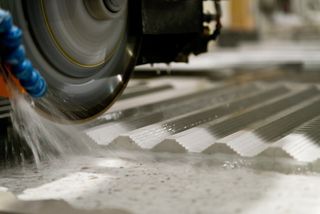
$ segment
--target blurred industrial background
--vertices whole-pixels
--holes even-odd
[[[215,71],[224,68],[229,69],[242,67],[246,68],[251,67],[268,67],[276,65],[294,64],[297,69],[303,68],[311,70],[317,70],[319,65],[318,55],[319,47],[319,8],[320,2],[316,0],[308,0],[304,1],[294,0],[261,0],[257,1],[243,0],[237,1],[221,1],[222,11],[223,11],[222,22],[223,27],[221,33],[217,41],[210,41],[208,48],[208,53],[195,57],[191,55],[190,60],[191,64],[178,64],[172,63],[169,70],[178,70],[182,71],[195,70]],[[214,14],[215,12],[212,1],[204,1],[204,14]],[[168,65],[158,64],[153,67],[160,69],[167,69]],[[206,23],[212,32],[215,28],[215,22]],[[146,70],[148,66],[139,66],[137,70]]]

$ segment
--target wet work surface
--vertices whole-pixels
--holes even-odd
[[[100,152],[81,156],[72,156],[59,160],[44,162],[37,168],[33,165],[26,164],[22,167],[7,167],[0,170],[0,210],[11,211],[27,211],[37,213],[45,213],[41,207],[49,213],[59,210],[63,213],[230,213],[320,213],[320,166],[318,160],[320,156],[319,138],[320,114],[320,90],[318,84],[285,82],[256,82],[238,85],[215,83],[205,80],[197,80],[183,79],[161,79],[131,85],[121,100],[114,105],[110,111],[93,122],[81,128],[92,144],[99,144]]]
[[[318,213],[320,209],[319,201],[320,197],[319,190],[320,182],[319,175],[304,167],[290,166],[281,166],[277,164],[273,160],[260,158],[254,161],[249,161],[236,156],[222,155],[209,156],[199,155],[180,155],[136,153],[132,152],[125,154],[110,154],[105,157],[89,157],[75,158],[62,163],[57,162],[38,170],[26,169],[12,169],[2,173],[1,185],[12,191],[22,200],[33,200],[62,199],[78,209],[91,210],[93,214],[97,210],[115,209],[132,213]],[[2,208],[13,209],[15,203],[10,203],[6,206],[2,204]],[[49,209],[56,211],[56,204],[52,203]],[[106,213],[117,213],[112,210]]]

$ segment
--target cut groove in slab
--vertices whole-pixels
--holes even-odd
[[[173,140],[166,140],[162,142],[161,142],[151,149],[151,151],[158,152],[162,152],[179,153],[183,153],[187,152],[186,148],[185,148],[180,144],[177,141]]]
[[[236,150],[235,152],[232,148],[227,145],[223,143],[216,143],[214,144],[213,144],[203,151],[202,153],[207,154],[223,153],[226,154],[236,154]]]
[[[121,136],[108,145],[107,144],[107,148],[114,150],[139,150],[143,149],[136,144],[135,144],[133,140],[126,136]]]

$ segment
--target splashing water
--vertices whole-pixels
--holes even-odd
[[[32,152],[34,160],[37,166],[39,166],[42,160],[49,160],[66,157],[74,155],[88,155],[95,151],[95,154],[98,150],[97,146],[77,127],[69,125],[58,124],[43,117],[36,112],[32,101],[28,96],[21,94],[10,80],[7,85],[12,93],[10,100],[12,107],[12,113],[11,115],[13,127],[21,137],[25,140]],[[57,112],[53,105],[45,100],[46,108],[53,112]]]

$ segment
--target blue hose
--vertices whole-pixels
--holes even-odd
[[[0,47],[1,61],[11,66],[12,74],[18,79],[20,83],[31,96],[37,98],[44,96],[47,90],[47,85],[45,81],[41,75],[33,66],[31,62],[27,59],[24,47],[22,43],[22,31],[18,27],[13,25],[12,17],[10,13],[4,10],[0,9]]]

